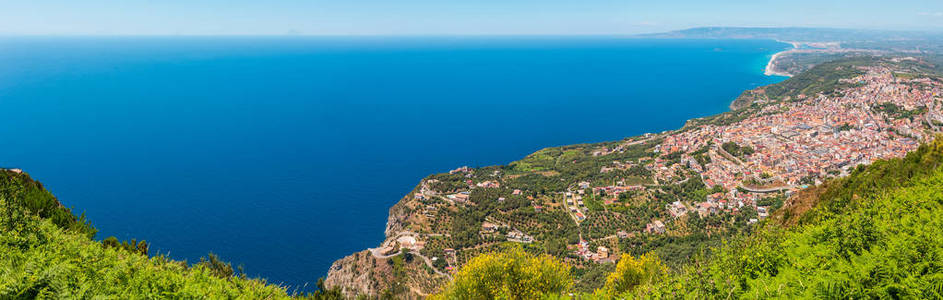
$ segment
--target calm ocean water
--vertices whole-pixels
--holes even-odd
[[[322,277],[335,259],[380,243],[388,210],[425,175],[464,165],[478,166],[508,163],[546,146],[610,140],[680,127],[686,119],[722,112],[742,90],[783,80],[762,75],[769,56],[789,46],[771,41],[686,40],[646,40],[564,37],[476,38],[66,38],[0,37],[0,166],[23,168],[53,191],[64,204],[85,212],[100,232],[97,238],[146,239],[155,251],[192,262],[211,251],[246,268],[249,274],[297,287]]]

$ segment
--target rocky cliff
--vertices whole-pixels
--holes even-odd
[[[359,295],[376,296],[387,294],[392,294],[399,298],[416,299],[424,297],[434,292],[449,279],[448,275],[433,269],[431,260],[416,251],[410,252],[415,235],[409,230],[416,204],[412,199],[418,188],[403,198],[390,209],[385,231],[386,239],[377,247],[358,252],[335,261],[329,271],[324,284],[330,288],[339,287],[348,298],[353,298]]]

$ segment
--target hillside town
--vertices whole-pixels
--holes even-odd
[[[840,97],[814,96],[806,101],[787,102],[764,107],[758,116],[727,126],[706,126],[667,137],[660,148],[666,152],[687,151],[711,144],[716,145],[731,142],[752,147],[757,153],[741,159],[719,159],[706,166],[703,172],[706,182],[719,184],[729,189],[735,188],[747,177],[769,174],[776,180],[791,186],[803,184],[803,178],[824,178],[831,171],[847,172],[849,168],[881,158],[898,157],[916,148],[918,143],[930,137],[923,132],[943,120],[935,108],[940,92],[939,83],[918,80],[912,81],[899,81],[890,70],[872,67],[867,69],[867,74],[843,81],[859,85]],[[879,112],[876,106],[891,104],[906,111],[926,111],[909,119]],[[925,88],[913,88],[914,84],[926,84]],[[730,158],[729,154],[711,157]],[[804,99],[810,96],[800,95]]]

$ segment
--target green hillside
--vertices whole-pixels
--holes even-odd
[[[722,245],[702,254],[691,263],[669,271],[652,254],[636,258],[626,255],[608,276],[605,287],[591,294],[583,294],[581,298],[688,298],[692,299],[729,298],[820,298],[831,299],[890,298],[943,299],[943,156],[943,141],[938,140],[932,144],[923,146],[903,158],[880,161],[866,167],[860,167],[847,177],[830,181],[819,187],[791,198],[781,212],[753,233],[729,239]],[[505,262],[493,258],[495,254],[484,254],[493,256],[479,262],[475,270],[464,270],[443,292],[450,297],[474,299],[483,296],[472,289],[456,288],[476,285],[477,278],[495,278],[495,272],[509,276],[525,273],[514,270],[542,270],[539,266],[526,266],[527,259]],[[518,291],[550,297],[565,297],[557,285],[544,282],[531,288],[510,284],[512,288],[495,287],[501,298],[520,299]],[[535,281],[514,278],[504,281],[519,283]],[[497,266],[483,266],[485,261],[494,261]],[[547,285],[555,288],[541,291]],[[545,278],[540,272],[531,272]]]
[[[249,279],[213,256],[192,266],[160,256],[146,256],[147,243],[137,242],[122,244],[108,241],[101,243],[92,239],[95,229],[81,218],[77,218],[36,181],[32,180],[27,174],[5,170],[0,172],[0,299],[87,299],[104,297],[110,299],[192,299],[197,298],[280,299],[289,297],[284,287],[268,284],[263,280]],[[131,243],[138,247],[127,247]]]

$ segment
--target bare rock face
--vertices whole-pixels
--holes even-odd
[[[405,197],[392,207],[390,209],[385,231],[386,238],[394,237],[397,233],[405,230],[408,225],[407,222],[409,215],[408,209],[406,207],[410,197]]]
[[[331,288],[339,286],[346,297],[352,298],[358,295],[377,295],[381,292],[389,288],[388,281],[392,274],[392,268],[386,259],[379,259],[374,257],[369,251],[365,250],[350,255],[334,262],[331,267],[325,280],[325,286]]]
[[[409,256],[397,255],[398,252],[386,253],[374,252],[368,249],[350,255],[336,261],[332,265],[325,280],[325,286],[329,288],[340,288],[347,298],[354,298],[358,296],[374,297],[386,294],[392,294],[395,298],[410,299],[420,299],[434,292],[448,281],[447,276],[432,270],[430,260],[417,253]],[[416,210],[409,208],[417,205],[412,197],[414,190],[391,208],[389,214],[385,230],[386,240],[377,248],[392,249],[397,249],[399,244],[395,241],[404,234],[415,235],[410,232],[410,220],[415,218]]]
[[[422,299],[435,292],[448,282],[448,278],[428,271],[428,267],[420,257],[413,256],[409,261],[400,256],[395,256],[387,258],[379,258],[373,255],[368,249],[351,255],[334,262],[325,281],[325,286],[329,288],[339,287],[346,298],[354,299],[359,296],[373,297],[388,294],[398,299]]]

